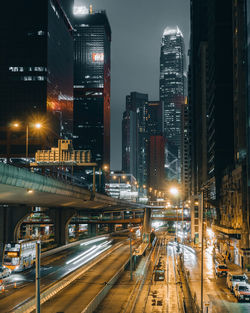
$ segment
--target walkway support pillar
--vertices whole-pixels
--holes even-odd
[[[111,233],[115,231],[115,224],[108,224],[108,232]]]
[[[0,206],[0,243],[4,244],[10,242],[15,242],[19,239],[20,235],[20,228],[23,220],[26,216],[30,214],[32,210],[31,207],[23,206],[11,206],[3,205],[5,206]]]
[[[48,213],[54,222],[54,226],[55,240],[58,245],[64,245],[69,243],[68,226],[70,221],[77,213],[75,209],[69,208],[50,208]]]
[[[92,237],[97,235],[96,234],[97,224],[93,223],[89,224],[88,225],[88,235]]]

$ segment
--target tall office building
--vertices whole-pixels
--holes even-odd
[[[164,167],[165,153],[164,155],[165,149],[165,140],[164,136],[160,135],[154,135],[149,137],[149,145],[148,166],[148,187],[151,188],[161,191],[165,189],[166,186],[164,184],[165,180]]]
[[[107,16],[105,11],[92,12],[92,9],[86,11],[85,7],[74,7],[74,15],[70,19],[74,28],[74,145],[76,149],[85,150],[90,150],[95,161],[101,164],[110,164],[110,58],[111,30]]]
[[[181,108],[184,103],[185,85],[185,62],[184,41],[182,33],[178,27],[174,28],[167,27],[164,31],[161,44],[160,63],[160,100],[163,104],[163,128],[166,139],[165,166],[168,180],[174,179],[180,181],[181,175],[180,167],[181,151]]]
[[[131,92],[130,95],[126,96],[126,110],[123,115],[122,130],[122,159],[123,171],[127,173],[133,174],[137,180],[140,186],[147,184],[147,169],[148,161],[147,157],[148,143],[148,131],[147,127],[148,107],[148,95],[136,92]]]
[[[72,28],[60,6],[56,0],[39,0],[35,1],[29,0],[25,1],[25,5],[17,0],[3,2],[0,14],[0,113],[1,138],[0,147],[2,156],[6,153],[6,146],[10,146],[10,154],[22,156],[25,154],[25,130],[29,124],[29,151],[32,155],[37,148],[54,144],[54,139],[58,139],[60,135],[65,138],[72,138],[73,98],[73,47]],[[42,133],[38,137],[32,130],[32,122],[41,121],[45,125]],[[19,121],[20,127],[13,132],[10,124]]]
[[[164,173],[164,164],[165,157],[164,159],[165,151],[165,140],[163,134],[163,126],[162,103],[159,101],[149,101],[148,104],[147,130],[148,134],[148,142],[149,140],[148,149],[148,184],[147,182],[148,187],[159,190],[163,190],[165,186],[164,185],[165,176]]]
[[[159,101],[149,101],[148,104],[148,112],[147,127],[149,136],[162,135],[163,131],[163,125],[162,120],[163,122],[162,113],[162,103]]]

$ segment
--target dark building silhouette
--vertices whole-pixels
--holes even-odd
[[[164,190],[164,185],[165,173],[164,169],[165,143],[165,139],[163,135],[163,116],[162,103],[159,101],[148,101],[148,112],[147,125],[149,145],[148,146],[148,188],[160,190]]]
[[[148,112],[147,127],[149,135],[149,136],[158,135],[162,135],[163,133],[163,121],[162,114],[163,116],[162,107],[162,103],[159,101],[149,101],[148,104]]]
[[[122,130],[122,163],[124,172],[133,174],[137,180],[140,186],[147,184],[147,171],[148,161],[147,157],[148,145],[148,131],[147,127],[148,107],[148,95],[136,92],[131,92],[130,95],[126,96],[126,110],[123,115]]]
[[[10,154],[23,156],[25,152],[25,130],[28,123],[30,127],[29,136],[29,150],[31,154],[39,147],[52,145],[59,135],[65,138],[72,138],[73,100],[73,43],[71,26],[57,1],[40,0],[34,1],[28,0],[24,2],[15,0],[5,2],[2,6],[0,14],[0,100],[1,153],[6,154],[6,146],[10,146]],[[32,123],[38,121],[43,123],[44,127],[43,132],[38,135],[32,132]],[[13,121],[18,121],[21,125],[14,133],[11,128]]]
[[[94,160],[100,164],[110,164],[110,57],[111,29],[105,11],[91,12],[90,11],[86,14],[77,14],[71,19],[74,30],[74,145],[76,149],[84,150],[90,149]]]
[[[165,148],[165,140],[164,136],[160,135],[154,135],[149,137],[149,162],[148,183],[148,187],[151,188],[158,190],[164,190],[165,171],[164,170]]]
[[[197,198],[203,192],[204,198],[205,217],[213,217],[213,229],[220,234],[220,238],[227,243],[227,248],[220,252],[226,254],[230,253],[233,262],[243,267],[250,262],[249,254],[250,250],[249,237],[249,129],[249,91],[247,90],[249,82],[249,40],[250,4],[249,0],[229,1],[204,0],[202,1],[191,1],[191,35],[189,85],[189,99],[188,104],[191,110],[190,118],[192,129],[191,141],[192,145],[192,195]]]
[[[181,118],[182,116],[182,121],[181,126],[182,124],[181,133],[181,173],[182,191],[182,195],[183,199],[187,199],[190,195],[191,190],[190,189],[190,182],[191,178],[190,167],[191,166],[190,161],[190,150],[191,152],[190,145],[190,119],[189,121],[190,113],[190,109],[186,96],[185,100],[185,104],[182,107]]]
[[[185,75],[185,62],[184,41],[183,36],[179,28],[171,28],[167,27],[164,31],[162,38],[160,60],[160,100],[163,105],[163,126],[164,134],[167,140],[166,143],[166,148],[165,161],[168,180],[176,180],[180,181],[181,177],[180,164],[181,166],[181,110],[184,103],[185,89],[185,84],[186,80]]]

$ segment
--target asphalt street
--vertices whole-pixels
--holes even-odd
[[[215,271],[215,266],[213,258],[213,246],[208,246],[204,252],[204,304],[207,303],[208,305],[208,313],[245,313],[250,312],[250,303],[238,303],[237,300],[231,292],[226,285],[226,278],[217,278]],[[191,248],[185,246],[184,251],[184,261],[185,267],[189,270],[190,274],[190,282],[192,290],[196,292],[197,301],[200,306],[201,275],[200,266],[201,264],[200,259],[201,255],[200,251],[197,252]]]
[[[51,284],[61,279],[83,265],[90,260],[90,258],[108,247],[115,244],[117,241],[110,242],[111,239],[104,237],[99,241],[89,240],[87,244],[80,244],[47,257],[42,258],[41,267],[41,290],[48,287]],[[0,313],[9,312],[17,306],[31,298],[35,295],[35,287],[34,283],[35,279],[35,269],[33,268],[26,271],[18,273],[14,273],[8,278],[4,279],[5,292],[0,294]]]

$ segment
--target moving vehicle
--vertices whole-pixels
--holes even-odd
[[[155,273],[154,278],[155,281],[164,281],[165,279],[165,269],[161,269],[163,268],[159,269],[155,269]]]
[[[218,264],[218,266],[217,264],[215,268],[216,276],[220,277],[225,276],[226,276],[229,270],[226,264]]]
[[[235,295],[238,300],[238,302],[243,301],[250,301],[250,288],[248,284],[239,284],[239,283],[235,285],[234,291]]]
[[[1,266],[0,267],[0,279],[2,279],[11,275],[11,270],[5,267]]]
[[[247,282],[247,278],[246,274],[242,274],[230,272],[228,272],[227,279],[226,283],[228,287],[232,292],[234,288],[234,286],[238,283],[245,283]]]
[[[5,244],[3,258],[3,266],[9,268],[10,270],[18,272],[29,268],[32,267],[35,262],[36,256],[36,241],[21,241],[17,243],[11,243]]]

